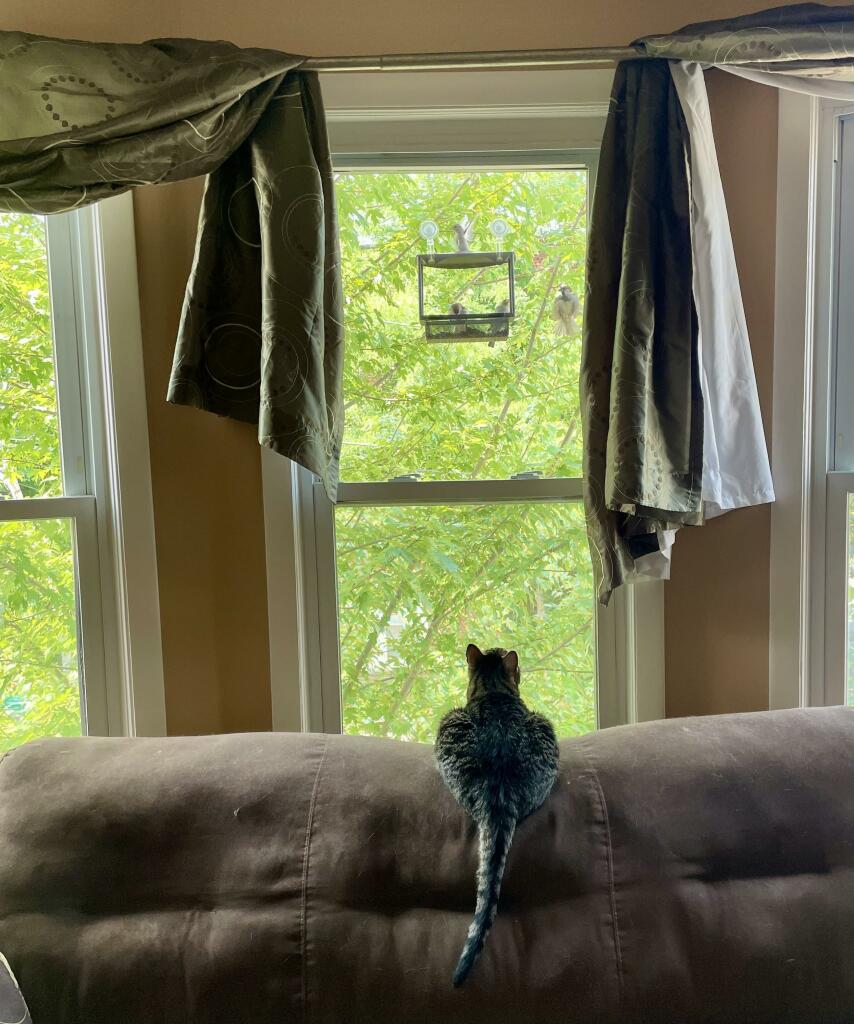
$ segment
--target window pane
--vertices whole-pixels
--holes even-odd
[[[73,523],[66,519],[0,522],[0,751],[41,736],[78,735],[82,732],[73,549]]]
[[[339,593],[344,732],[432,741],[442,713],[465,702],[466,679],[464,653],[467,643],[516,649],[520,656],[523,696],[530,706],[549,715],[561,736],[582,733],[595,728],[594,589],[582,509],[578,503],[519,505],[512,504],[362,508],[336,508],[336,537]]]
[[[344,388],[347,422],[342,459],[342,480],[378,481],[417,472],[427,479],[505,479],[521,472],[538,471],[546,476],[580,477],[581,449],[578,388],[581,313],[567,323],[564,335],[551,315],[560,285],[583,297],[587,223],[588,172],[585,168],[557,170],[349,173],[337,174],[337,198],[340,213],[347,339]],[[493,251],[499,247],[489,225],[500,217],[510,226],[502,247],[516,254],[516,315],[507,338],[430,343],[419,320],[416,254],[430,251],[418,230],[426,219],[437,223],[436,251],[455,251],[453,228],[457,222],[472,222],[472,250]],[[443,289],[430,285],[427,312],[448,313],[452,302],[460,302],[473,313],[495,311],[496,298],[508,295],[504,267],[471,270],[460,285],[458,269],[448,276]],[[443,271],[431,270],[431,281]]]
[[[847,680],[846,703],[850,706],[854,706],[854,494],[848,494],[848,529],[847,533],[848,553],[847,592],[847,619],[848,623],[847,646]]]
[[[0,499],[60,495],[62,491],[57,401],[51,326],[46,237],[44,218],[31,215],[0,212]]]
[[[831,461],[831,469],[854,471],[854,405],[851,401],[851,394],[854,383],[854,294],[847,283],[854,260],[854,119],[847,117],[841,120],[840,128],[841,134],[840,159],[836,169],[839,176],[839,232],[836,262],[840,284],[837,297],[834,381],[835,385],[834,425]]]

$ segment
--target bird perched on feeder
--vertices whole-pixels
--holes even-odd
[[[505,317],[509,315],[510,309],[510,302],[508,298],[498,303],[495,309],[495,313]],[[495,321],[490,328],[491,335],[502,335],[507,321]],[[490,349],[496,345],[494,337],[489,343]]]
[[[462,253],[469,252],[470,248],[469,244],[471,236],[471,224],[465,226],[460,223],[458,223],[453,226],[452,230],[456,240],[457,248],[457,252]]]
[[[567,336],[575,332],[576,326],[575,318],[579,312],[580,306],[579,298],[569,286],[564,285],[559,287],[558,294],[553,305],[552,316],[557,323],[556,336]]]
[[[467,308],[461,303],[457,301],[451,304],[449,311],[451,316],[461,318],[465,316],[468,312]],[[463,322],[454,328],[454,333],[457,335],[464,335],[466,332],[466,326]]]

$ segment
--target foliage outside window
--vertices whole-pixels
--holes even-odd
[[[81,724],[72,523],[66,519],[0,521],[0,752],[40,736],[80,734]],[[63,491],[44,218],[0,212],[0,501],[60,496]]]
[[[337,183],[345,290],[346,358],[344,392],[347,420],[341,479],[376,483],[412,473],[423,480],[474,481],[538,474],[545,478],[581,476],[579,402],[580,318],[568,335],[559,333],[551,311],[561,284],[583,297],[587,223],[588,172],[585,167],[556,170],[339,173]],[[336,528],[344,731],[430,741],[442,712],[465,699],[464,649],[468,642],[517,648],[520,654],[523,692],[529,703],[549,714],[563,736],[587,731],[595,726],[595,661],[593,588],[582,510],[578,502],[337,507]],[[502,246],[516,253],[516,316],[507,339],[484,342],[430,343],[418,318],[415,255],[427,249],[418,228],[428,218],[439,224],[436,251],[454,250],[454,223],[471,223],[471,250],[484,251],[496,247],[488,225],[498,216],[511,226]],[[429,296],[437,310],[458,300],[473,311],[502,299],[500,276],[472,271],[462,283],[457,272]]]

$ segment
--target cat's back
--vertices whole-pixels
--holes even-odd
[[[469,757],[471,769],[491,770],[500,765],[510,770],[516,765],[548,762],[557,765],[558,749],[553,729],[549,721],[541,715],[530,712],[521,699],[502,694],[491,694],[462,708],[454,709],[443,718],[438,731],[436,745],[437,753],[446,752]]]
[[[494,809],[499,805],[519,821],[534,811],[551,791],[557,774],[559,751],[551,723],[541,715],[529,711],[521,699],[495,695],[489,695],[445,716],[439,728],[435,751],[440,772],[451,790],[473,817],[478,817],[486,806]]]

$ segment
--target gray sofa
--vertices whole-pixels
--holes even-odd
[[[670,721],[610,730],[563,742],[560,780],[546,805],[519,828],[511,851],[498,919],[483,957],[462,991],[449,982],[473,910],[476,846],[473,829],[439,781],[429,747],[380,740],[312,735],[258,734],[160,740],[82,739],[38,742],[12,752],[0,762],[0,942],[38,1024],[346,1024],[393,1021],[407,1024],[733,1022],[846,1022],[854,1021],[854,709],[821,709]]]

